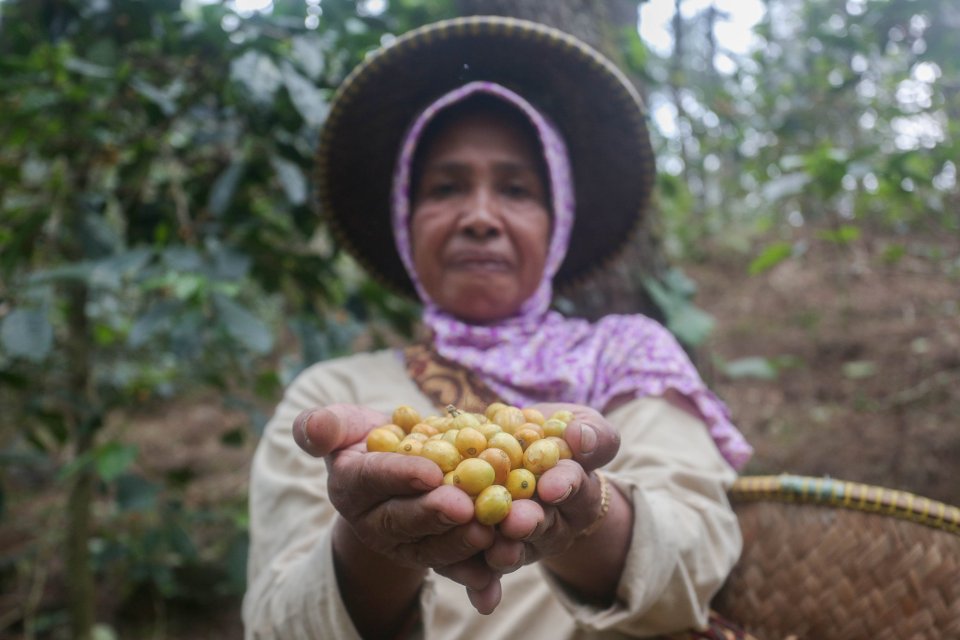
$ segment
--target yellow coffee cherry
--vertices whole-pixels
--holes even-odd
[[[508,476],[505,486],[514,500],[525,499],[531,498],[534,495],[536,486],[536,478],[532,472],[524,468],[512,469]]]
[[[502,427],[496,423],[490,422],[486,422],[480,425],[478,429],[484,436],[488,440],[495,434],[503,431]]]
[[[468,428],[477,429],[481,424],[477,417],[470,413],[460,413],[452,418],[451,427],[462,430]]]
[[[531,443],[524,452],[523,457],[523,466],[534,474],[538,476],[557,464],[560,454],[557,444],[549,440],[542,439]]]
[[[453,484],[461,489],[469,495],[476,496],[483,490],[493,484],[495,477],[494,468],[487,461],[477,458],[466,458],[457,465],[453,473]]]
[[[388,429],[394,433],[402,440],[407,434],[401,427],[393,423],[389,423],[378,428]]]
[[[544,424],[546,418],[539,410],[532,408],[525,408],[521,410],[525,418],[526,422],[542,425]]]
[[[427,440],[423,445],[420,455],[434,461],[441,469],[445,473],[456,468],[461,459],[461,455],[454,445],[441,439],[439,440]]]
[[[562,437],[567,425],[567,423],[555,418],[550,418],[543,423],[544,436],[547,437],[553,436]]]
[[[420,416],[416,409],[408,405],[401,405],[396,407],[392,415],[392,422],[402,428],[405,432],[409,433],[413,426],[421,421]]]
[[[411,432],[404,437],[407,438],[418,440],[421,442],[424,442],[429,439],[427,435],[423,433],[417,432]]]
[[[554,412],[550,417],[561,421],[568,424],[574,419],[574,414],[569,410],[559,410]]]
[[[477,457],[483,450],[487,448],[487,438],[477,429],[472,427],[460,428],[455,438],[455,444],[460,453],[464,457]]]
[[[526,422],[526,420],[521,410],[515,407],[504,407],[495,413],[492,421],[502,427],[505,432],[512,434]]]
[[[493,447],[484,450],[476,457],[487,462],[493,467],[495,474],[494,483],[502,485],[506,483],[507,478],[511,469],[511,461],[509,455],[501,449]]]
[[[478,522],[485,525],[496,525],[506,518],[509,513],[512,501],[509,491],[503,485],[492,485],[485,488],[475,499],[475,516]]]
[[[455,471],[452,470],[444,474],[443,479],[443,484],[448,485],[454,485],[454,477]]]
[[[370,430],[366,439],[367,450],[373,452],[395,452],[401,440],[392,430],[381,427]]]
[[[419,422],[411,428],[410,433],[422,433],[428,436],[432,436],[441,432],[435,427],[427,423],[423,422]]]
[[[497,411],[508,406],[501,402],[494,402],[489,405],[485,408],[484,415],[491,421],[495,421],[494,416]]]
[[[423,446],[423,442],[417,439],[407,437],[401,440],[395,452],[407,455],[420,455]]]
[[[560,459],[572,459],[572,451],[568,443],[563,438],[554,436],[549,436],[544,439],[553,442],[558,446],[559,454]]]
[[[441,438],[442,439],[452,444],[456,445],[456,438],[460,430],[451,428],[445,431],[440,434]]]
[[[504,432],[500,432],[491,437],[488,441],[487,448],[497,448],[506,452],[510,459],[512,470],[522,466],[522,462],[523,450],[518,440],[511,434]]]
[[[430,416],[424,419],[423,422],[437,429],[441,432],[444,432],[449,429],[452,421],[449,417],[433,415],[435,416]]]
[[[536,430],[531,428],[524,428],[517,430],[514,434],[514,436],[520,444],[524,452],[534,442],[542,439],[542,434]]]

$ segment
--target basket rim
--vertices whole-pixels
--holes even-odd
[[[819,505],[890,516],[948,532],[960,536],[960,508],[908,492],[867,484],[822,477],[804,476],[784,473],[777,475],[740,476],[727,493],[732,503],[771,501]]]

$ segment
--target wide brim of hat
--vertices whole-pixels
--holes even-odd
[[[553,282],[561,290],[577,284],[611,262],[629,241],[646,210],[654,182],[655,166],[642,101],[628,79],[600,53],[564,32],[537,23],[498,16],[470,16],[431,24],[407,33],[369,55],[339,86],[320,136],[315,171],[315,191],[319,212],[327,221],[336,241],[379,281],[395,291],[412,296],[416,294],[395,247],[390,224],[391,189],[396,161],[404,135],[415,117],[438,97],[465,83],[478,80],[497,82],[523,96],[552,120],[566,141],[573,171],[576,213],[569,251]]]

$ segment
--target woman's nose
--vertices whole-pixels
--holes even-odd
[[[467,202],[460,220],[460,230],[472,237],[483,239],[495,236],[502,232],[502,222],[499,213],[496,209],[496,201],[488,189],[478,189]]]

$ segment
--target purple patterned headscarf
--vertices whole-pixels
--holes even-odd
[[[732,423],[726,406],[708,389],[676,339],[659,323],[642,315],[610,315],[592,324],[584,319],[568,319],[549,308],[552,297],[552,280],[565,256],[574,219],[574,194],[569,160],[563,140],[552,124],[524,98],[503,86],[479,80],[462,86],[440,97],[417,117],[406,136],[397,162],[392,192],[392,225],[398,252],[424,306],[424,322],[432,333],[437,352],[445,358],[467,367],[506,402],[521,406],[538,402],[568,402],[587,405],[601,412],[615,397],[663,396],[671,388],[690,399],[702,415],[719,450],[733,467],[740,469],[752,455],[752,449]],[[546,163],[553,207],[552,233],[543,277],[536,291],[513,316],[490,325],[475,325],[461,321],[437,306],[425,292],[414,269],[410,239],[411,191],[411,170],[416,147],[426,126],[440,111],[477,93],[496,95],[526,115],[538,133]]]

